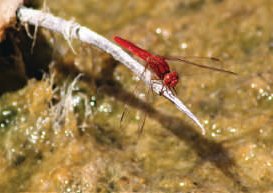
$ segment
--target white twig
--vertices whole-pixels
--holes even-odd
[[[146,83],[149,87],[151,83],[151,73],[148,69],[144,71],[144,66],[139,63],[135,60],[118,46],[95,32],[87,28],[76,23],[71,21],[67,21],[61,18],[56,17],[49,13],[46,13],[41,11],[23,7],[20,7],[17,12],[17,16],[22,23],[26,23],[39,26],[57,32],[61,33],[68,40],[73,39],[77,39],[83,42],[88,43],[99,48],[113,56],[116,60],[122,63],[132,71]],[[201,129],[203,136],[205,133],[205,129],[195,115],[184,105],[182,101],[172,94],[171,90],[165,89],[161,93],[163,84],[160,82],[153,82],[152,87],[153,91],[163,96],[176,105],[179,110],[183,112],[197,124]]]

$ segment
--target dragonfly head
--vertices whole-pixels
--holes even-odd
[[[174,88],[178,82],[179,78],[178,73],[175,71],[165,74],[163,81],[164,85],[165,85],[169,88]]]

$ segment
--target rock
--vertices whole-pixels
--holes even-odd
[[[12,26],[15,25],[16,21],[16,11],[20,5],[22,5],[24,1],[22,0],[1,0],[0,3],[0,14],[0,43],[5,37],[5,31],[7,28]]]

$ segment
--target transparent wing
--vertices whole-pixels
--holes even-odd
[[[186,64],[197,67],[220,72],[233,75],[237,75],[237,73],[227,70],[222,67],[224,64],[220,59],[213,57],[201,57],[195,56],[183,57],[169,56],[165,56],[163,57],[167,60],[180,62]]]

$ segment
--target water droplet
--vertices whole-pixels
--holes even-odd
[[[160,28],[156,28],[155,32],[157,33],[155,34],[161,34],[162,33],[162,29]]]
[[[107,103],[104,103],[100,105],[98,109],[99,112],[110,113],[112,112],[112,106],[111,105]]]
[[[180,48],[183,49],[187,49],[188,48],[188,44],[184,42],[180,44]]]

